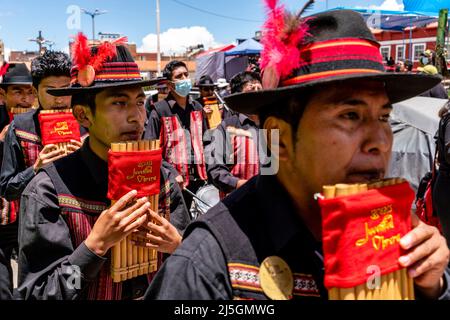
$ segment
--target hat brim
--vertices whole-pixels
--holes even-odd
[[[88,87],[72,87],[57,89],[48,89],[47,92],[50,95],[59,97],[62,96],[71,96],[80,93],[85,93],[108,89],[111,88],[116,88],[134,86],[142,86],[140,87],[152,86],[167,80],[166,78],[155,78],[157,79],[134,81],[126,81],[110,83],[96,83],[95,85]]]
[[[18,81],[14,81],[12,82],[2,82],[1,81],[0,86],[3,87],[14,85],[31,85],[34,83],[30,82],[24,82]]]
[[[440,77],[423,74],[382,73],[380,74],[366,74],[346,75],[339,77],[335,77],[324,80],[322,79],[302,84],[281,88],[244,93],[240,93],[228,96],[224,98],[228,107],[237,112],[248,114],[257,114],[261,109],[274,103],[279,100],[287,98],[304,90],[309,90],[327,84],[337,83],[352,80],[366,80],[381,81],[385,83],[386,91],[391,103],[394,104],[419,95],[424,92],[432,88],[441,82]]]
[[[203,87],[216,87],[216,85],[214,84],[199,84],[196,86],[200,88]]]

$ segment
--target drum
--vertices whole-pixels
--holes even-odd
[[[213,207],[220,202],[220,197],[218,189],[212,185],[206,185],[198,190],[195,197],[193,197],[193,202],[190,210],[191,214],[193,220],[197,219],[199,216],[204,214]]]

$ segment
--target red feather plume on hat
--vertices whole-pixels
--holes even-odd
[[[9,67],[9,64],[5,62],[4,62],[2,66],[0,68],[0,77],[4,76],[7,72]]]
[[[264,0],[264,1],[269,12],[269,16],[263,27],[264,32],[261,42],[264,47],[261,57],[261,67],[264,73],[263,81],[266,87],[272,88],[277,86],[280,79],[290,75],[292,71],[300,66],[301,59],[299,46],[308,34],[308,25],[305,23],[308,19],[300,19],[301,14],[315,2],[310,0],[297,16],[285,10],[285,6],[280,4],[278,0]]]
[[[92,56],[90,46],[89,46],[87,37],[81,32],[75,37],[75,41],[72,46],[72,54],[74,65],[80,70],[89,65],[93,67],[98,72],[101,68],[103,63],[116,57],[117,54],[116,47],[124,44],[128,41],[126,37],[122,37],[112,42],[105,42],[98,46],[97,54]]]
[[[84,34],[80,32],[76,37],[71,49],[74,67],[78,68],[78,82],[83,86],[90,86],[93,82],[95,78],[95,73],[99,72],[102,69],[102,65],[109,60],[111,60],[117,56],[116,46],[123,45],[127,42],[127,37],[122,37],[112,42],[105,42],[98,46],[96,55],[91,55],[91,49],[89,45],[87,37]]]

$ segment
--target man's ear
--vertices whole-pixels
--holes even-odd
[[[92,118],[93,120],[91,109],[87,107],[80,105],[75,105],[73,108],[73,114],[74,116],[81,126],[89,129],[91,127],[92,123]]]
[[[275,134],[279,133],[278,134],[279,140],[278,152],[278,156],[280,161],[289,161],[293,156],[294,148],[292,136],[292,128],[290,124],[283,120],[275,117],[269,117],[264,124],[263,129],[267,130],[268,144],[269,148],[272,148],[272,140],[271,142],[272,133],[275,129]]]

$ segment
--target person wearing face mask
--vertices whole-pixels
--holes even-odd
[[[221,194],[221,198],[235,190],[239,189],[249,180],[258,174],[260,165],[258,152],[259,130],[259,117],[256,115],[237,113],[224,120],[213,134],[214,137],[213,142],[206,147],[206,155],[211,157],[211,161],[207,161],[207,173],[214,186],[218,188]],[[237,74],[231,80],[231,94],[242,93],[262,90],[261,78],[259,74],[254,72],[245,71]]]
[[[203,142],[203,135],[207,129],[207,125],[202,106],[196,101],[192,99],[189,95],[192,88],[192,84],[186,64],[180,61],[171,61],[164,69],[163,76],[168,79],[167,85],[169,89],[169,93],[166,99],[158,102],[150,114],[148,123],[146,127],[145,139],[157,139],[161,138],[161,143],[163,150],[163,158],[174,167],[173,172],[177,177],[176,180],[184,188],[183,193],[187,207],[190,208],[193,199],[191,193],[196,193],[200,187],[204,186],[207,178]]]

